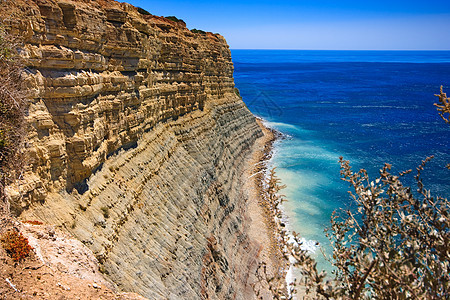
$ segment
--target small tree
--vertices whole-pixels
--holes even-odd
[[[317,271],[316,263],[301,246],[300,237],[294,232],[294,242],[286,242],[287,254],[296,259],[294,265],[299,268],[303,275],[302,282],[306,289],[306,298],[317,299],[449,299],[450,271],[450,205],[446,198],[435,196],[423,186],[421,174],[426,164],[432,157],[426,158],[417,169],[416,177],[417,191],[412,193],[412,188],[402,185],[401,178],[412,170],[395,175],[391,173],[391,165],[387,164],[380,170],[380,176],[371,181],[365,169],[353,173],[348,161],[340,159],[342,179],[349,183],[353,190],[350,194],[356,205],[356,209],[334,212],[331,219],[331,227],[325,230],[333,249],[333,255],[329,259],[335,268],[333,278],[327,278],[326,273]],[[437,106],[442,118],[449,124],[449,119],[444,115],[450,112],[449,100],[441,88]]]
[[[390,171],[391,166],[387,164],[380,171],[380,176],[371,182],[366,171],[352,172],[349,162],[341,159],[341,173],[344,180],[350,183],[354,190],[351,196],[358,206],[355,211],[346,210],[332,215],[331,228],[327,229],[327,236],[330,240],[333,248],[333,257],[331,261],[337,270],[333,281],[324,282],[325,277],[323,273],[318,275],[313,262],[309,261],[304,251],[293,250],[305,277],[304,281],[310,290],[327,299],[444,299],[448,297],[450,274],[449,256],[450,248],[449,213],[450,207],[447,199],[431,196],[430,192],[424,188],[420,175],[425,165],[432,158],[427,158],[417,169],[418,196],[414,195],[409,187],[404,187],[399,178],[405,174],[393,175]]]

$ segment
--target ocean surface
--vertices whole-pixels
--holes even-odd
[[[385,162],[392,164],[395,172],[416,168],[426,156],[435,155],[434,160],[428,164],[424,175],[426,187],[436,194],[450,197],[450,172],[444,166],[450,162],[450,127],[439,116],[433,104],[438,101],[437,95],[442,84],[450,96],[450,51],[302,51],[280,50],[231,50],[235,69],[235,82],[245,103],[254,114],[265,119],[269,125],[285,134],[287,138],[276,142],[271,165],[277,168],[277,174],[287,187],[283,192],[288,200],[283,206],[289,222],[289,229],[300,233],[319,260],[319,266],[329,271],[330,267],[314,246],[316,241],[330,254],[329,243],[322,230],[330,224],[331,211],[343,208],[351,208],[352,204],[348,195],[349,185],[340,179],[339,156],[351,161],[354,171],[365,168],[373,179]],[[404,181],[415,187],[411,176]]]

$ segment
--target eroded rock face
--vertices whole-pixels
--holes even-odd
[[[107,276],[121,289],[140,293],[152,299],[253,298],[248,275],[255,266],[258,247],[247,237],[245,204],[240,178],[243,164],[251,146],[261,133],[253,117],[234,91],[233,68],[229,49],[224,38],[217,34],[193,34],[183,24],[150,15],[142,15],[131,5],[110,0],[32,0],[7,0],[0,9],[11,32],[25,37],[21,52],[27,67],[26,84],[32,98],[28,113],[29,133],[27,150],[31,165],[24,173],[24,179],[9,190],[14,210],[26,217],[34,217],[50,223],[64,226],[93,251]]]

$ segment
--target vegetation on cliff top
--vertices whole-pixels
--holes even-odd
[[[151,13],[144,9],[140,7],[137,7],[137,10],[140,14],[145,15],[151,15]]]
[[[195,28],[191,30],[191,32],[196,33],[203,34],[201,35],[206,35],[206,32],[202,30],[196,29]]]
[[[182,24],[184,26],[186,26],[186,24],[183,20],[178,18],[174,16],[166,16],[165,18],[174,22],[176,22]]]

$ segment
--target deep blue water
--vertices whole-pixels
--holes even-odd
[[[232,50],[232,56],[235,67],[235,82],[246,104],[253,113],[266,119],[271,125],[290,137],[276,144],[274,157],[272,163],[277,169],[277,173],[287,188],[283,191],[289,201],[284,206],[289,219],[290,229],[301,233],[307,240],[319,241],[324,247],[328,244],[322,229],[328,225],[332,210],[351,206],[347,191],[349,186],[340,179],[338,159],[340,155],[351,161],[354,170],[365,167],[374,178],[385,162],[392,164],[395,172],[414,168],[427,156],[435,155],[435,159],[429,164],[425,173],[425,182],[432,191],[443,196],[450,196],[450,172],[443,167],[450,162],[450,128],[438,115],[433,103],[437,102],[440,84],[450,93],[450,51],[297,51],[263,50]]]

